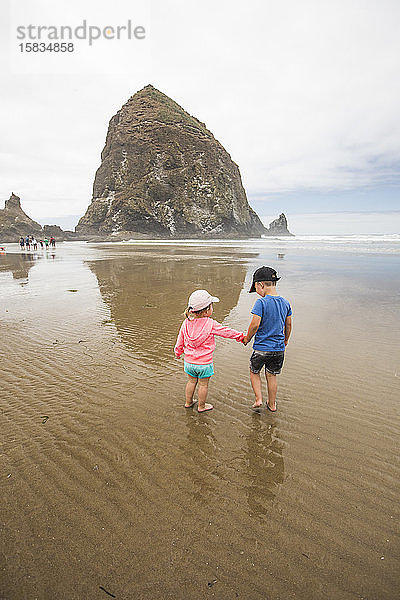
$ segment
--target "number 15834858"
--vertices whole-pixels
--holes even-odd
[[[33,43],[27,42],[25,43],[20,43],[19,46],[21,52],[59,52],[63,53],[68,52],[74,52],[74,44],[72,43],[44,43]]]

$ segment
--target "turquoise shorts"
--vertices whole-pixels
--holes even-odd
[[[214,374],[213,363],[208,364],[204,365],[187,363],[188,362],[184,361],[184,369],[185,373],[186,373],[194,378],[200,378],[198,379],[207,378]]]

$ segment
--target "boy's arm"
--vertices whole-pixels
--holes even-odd
[[[285,322],[284,330],[285,340],[285,346],[287,346],[291,334],[292,326],[292,318],[291,316],[287,316]]]
[[[244,338],[243,341],[244,345],[247,345],[250,341],[257,331],[260,325],[261,321],[261,317],[257,315],[254,314],[252,320],[249,325],[247,333]]]

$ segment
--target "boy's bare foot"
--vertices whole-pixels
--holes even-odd
[[[252,406],[253,410],[254,409],[262,407],[262,400],[260,401],[255,401],[253,405]]]
[[[270,410],[272,412],[276,412],[277,409],[276,402],[274,404],[272,408],[268,403],[267,401],[267,405],[266,403],[268,410]]]
[[[198,408],[198,412],[203,412],[211,410],[214,408],[212,404],[210,404],[206,403],[204,407],[205,408]]]

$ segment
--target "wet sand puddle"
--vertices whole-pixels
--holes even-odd
[[[339,259],[287,256],[281,264],[281,293],[292,301],[296,322],[278,392],[279,412],[251,412],[252,397],[248,381],[248,360],[251,349],[229,340],[218,339],[210,398],[216,409],[204,416],[183,408],[184,373],[171,353],[189,292],[203,286],[221,298],[214,318],[240,330],[246,328],[254,298],[247,293],[253,268],[276,260],[276,255],[217,248],[84,246],[64,244],[53,257],[34,260],[9,255],[0,265],[0,329],[2,336],[2,408],[5,455],[4,537],[6,544],[4,598],[137,598],[338,598],[396,598],[398,542],[398,375],[399,323],[393,278],[387,284],[383,302],[369,296],[365,281],[373,264],[365,264],[362,257],[353,257],[353,281]]]

